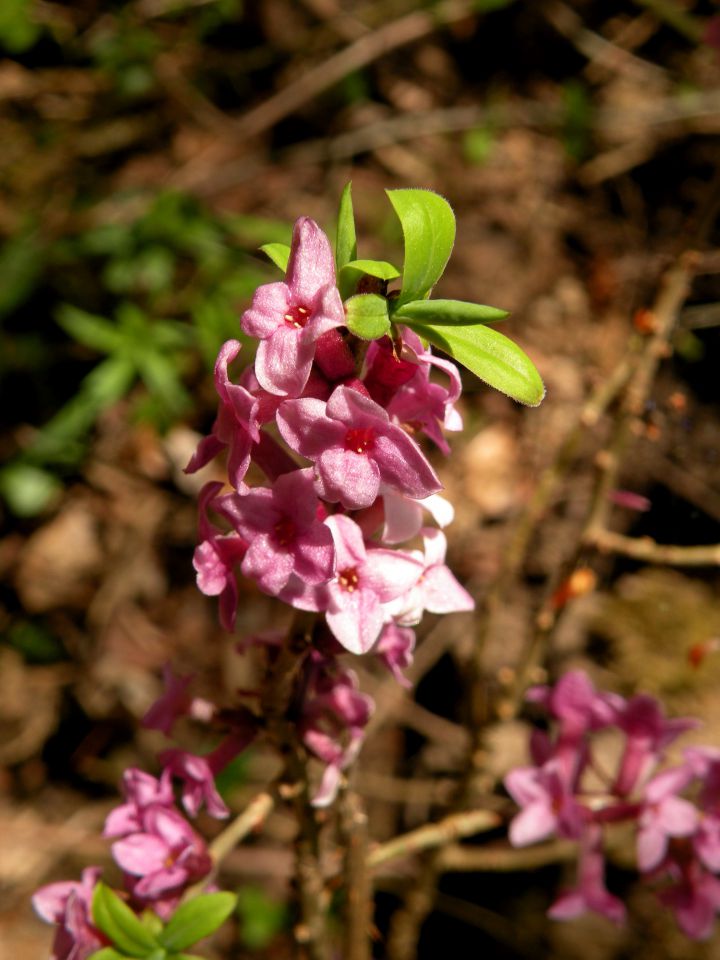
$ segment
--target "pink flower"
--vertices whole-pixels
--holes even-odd
[[[523,809],[511,822],[509,834],[510,842],[515,846],[524,846],[546,838],[554,834],[569,838],[580,837],[584,823],[583,810],[577,803],[561,777],[556,764],[550,760],[543,768],[527,767],[514,769],[505,777],[504,785],[517,804]]]
[[[693,772],[687,767],[679,767],[663,771],[647,783],[644,793],[644,804],[638,821],[637,852],[638,868],[645,873],[659,866],[667,853],[669,837],[687,837],[694,833],[698,824],[698,812],[693,804],[677,795],[679,791],[685,788],[693,778]]]
[[[629,794],[644,777],[648,776],[653,767],[661,760],[665,750],[679,735],[698,726],[698,721],[691,718],[679,718],[667,719],[659,702],[649,695],[640,694],[632,697],[618,716],[618,724],[626,735],[627,739],[618,774],[614,786],[614,792],[621,796]]]
[[[575,917],[588,910],[601,914],[616,924],[624,922],[626,912],[623,902],[606,890],[604,879],[604,860],[601,847],[601,832],[597,827],[593,827],[588,829],[583,841],[578,870],[578,885],[576,889],[562,894],[548,911],[548,915],[554,919],[569,919]]]
[[[333,393],[327,403],[312,399],[288,400],[279,408],[277,416],[278,427],[284,439],[293,450],[315,463],[316,475],[316,488],[320,497],[331,502],[340,501],[346,509],[360,509],[370,506],[384,489],[394,490],[416,499],[424,499],[442,488],[434,471],[418,447],[401,428],[391,423],[386,412],[370,399],[347,387],[339,386]]]
[[[142,827],[142,817],[145,810],[153,806],[169,808],[175,806],[170,771],[164,771],[159,779],[138,768],[128,768],[123,775],[123,793],[125,802],[110,812],[105,821],[103,837],[117,837],[140,831]]]
[[[374,652],[390,671],[399,684],[407,688],[412,686],[411,682],[404,676],[403,671],[409,668],[412,663],[416,639],[414,631],[407,627],[401,627],[394,623],[389,623],[384,626]]]
[[[353,653],[365,653],[372,647],[381,631],[385,617],[382,605],[404,593],[414,584],[422,573],[422,566],[415,558],[401,553],[380,548],[366,549],[360,528],[348,517],[338,514],[326,520],[335,541],[337,564],[337,576],[323,589],[327,595],[326,619],[331,631],[344,648]]]
[[[142,901],[164,901],[166,910],[170,909],[172,900],[179,897],[186,888],[210,873],[212,862],[204,842],[176,809],[152,806],[143,811],[141,818],[141,830],[115,842],[112,846],[113,857],[118,865],[128,876],[130,889],[134,897]]]
[[[108,943],[107,939],[91,924],[91,904],[93,893],[101,871],[100,867],[90,867],[83,870],[81,880],[55,883],[41,887],[32,898],[33,908],[42,919],[57,926],[50,960],[84,960]]]
[[[388,490],[383,493],[384,525],[381,538],[384,544],[397,544],[411,539],[421,531],[423,520],[423,510],[427,510],[439,527],[444,528],[454,520],[454,509],[451,503],[436,493],[422,500],[416,500]]]
[[[438,614],[473,610],[474,606],[473,598],[458,582],[444,562],[446,553],[447,541],[444,534],[438,529],[426,528],[422,531],[424,544],[424,556],[418,555],[424,567],[422,575],[410,591],[388,605],[387,610],[397,623],[405,626],[415,624],[420,621],[425,610]],[[412,555],[417,555],[414,550]]]
[[[166,664],[163,670],[165,689],[164,693],[151,706],[145,714],[141,722],[146,728],[159,730],[169,737],[175,722],[178,718],[186,715],[190,712],[192,700],[187,691],[193,679],[193,675],[175,676],[170,665]]]
[[[421,431],[432,440],[446,456],[450,450],[441,428],[451,431],[462,431],[463,421],[454,405],[460,397],[462,386],[458,370],[452,361],[436,357],[423,347],[419,337],[410,330],[404,329],[403,339],[407,352],[413,351],[418,365],[414,374],[394,395],[387,405],[387,412],[393,420],[413,429]],[[442,370],[449,378],[449,389],[431,381],[430,374],[432,367]]]
[[[253,444],[260,441],[258,418],[258,400],[245,388],[230,381],[227,367],[237,356],[241,348],[240,341],[230,340],[221,347],[215,366],[215,386],[220,399],[220,408],[210,435],[201,441],[196,452],[185,469],[185,473],[193,473],[203,467],[223,449],[229,446],[228,473],[231,482],[237,490],[245,488],[244,480],[250,461]]]
[[[720,909],[720,880],[706,871],[697,861],[691,860],[681,865],[671,861],[668,865],[673,873],[680,876],[678,882],[668,889],[660,891],[659,899],[674,912],[679,926],[688,937],[695,940],[706,940],[712,935],[716,912]]]
[[[320,504],[314,490],[312,470],[297,470],[278,477],[272,489],[257,488],[241,496],[233,495],[223,498],[220,509],[244,540],[250,544],[240,567],[244,575],[257,580],[261,590],[276,596],[286,586],[291,574],[296,574],[305,584],[316,585],[327,581],[333,576],[335,554],[331,532],[317,517]]]
[[[319,661],[313,665],[300,724],[302,739],[306,747],[326,765],[319,789],[312,801],[313,806],[321,807],[329,805],[335,797],[343,770],[356,758],[361,746],[365,729],[374,708],[372,699],[358,690],[358,679],[353,671],[340,669],[334,661]]]
[[[165,769],[184,781],[182,804],[189,815],[195,817],[204,804],[210,816],[222,819],[229,815],[229,810],[220,796],[215,785],[215,777],[240,753],[252,742],[256,734],[254,726],[244,719],[244,725],[228,736],[207,756],[197,756],[185,751],[175,748],[162,752],[159,758]]]
[[[262,285],[256,290],[251,307],[240,319],[243,332],[260,340],[255,365],[255,373],[260,384],[268,392],[279,395],[299,396],[310,375],[317,340],[331,329],[344,325],[345,315],[341,297],[335,285],[334,259],[328,239],[316,223],[308,217],[300,217],[294,226],[290,258],[285,282]]]
[[[235,567],[243,558],[247,549],[247,543],[235,534],[224,535],[209,522],[207,515],[207,509],[223,486],[220,482],[210,482],[203,487],[199,500],[200,528],[199,532],[201,541],[194,551],[193,565],[197,573],[197,586],[206,596],[220,596],[219,610],[221,625],[229,632],[233,632],[237,610],[237,584],[235,574]]]

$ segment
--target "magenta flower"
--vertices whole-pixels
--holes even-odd
[[[169,908],[169,899],[179,897],[186,888],[206,876],[210,871],[212,862],[204,842],[177,810],[158,806],[152,806],[143,811],[141,819],[141,831],[129,835],[115,842],[112,846],[113,857],[118,865],[129,877],[129,886],[134,897],[142,901],[164,901]]]
[[[223,498],[219,507],[243,539],[250,544],[240,567],[244,575],[256,580],[261,589],[272,595],[277,595],[285,586],[293,573],[306,584],[315,585],[328,581],[334,574],[335,551],[330,530],[318,517],[320,505],[314,489],[312,471],[308,469],[285,474],[277,479],[272,489],[256,488],[241,496],[233,495]]]
[[[461,394],[461,381],[457,368],[453,362],[435,356],[423,347],[419,337],[409,330],[403,332],[404,345],[416,355],[418,365],[414,374],[392,398],[387,405],[387,412],[393,420],[415,430],[420,430],[433,441],[444,454],[448,456],[450,449],[441,428],[450,431],[461,431],[463,426],[462,418],[454,406]],[[447,388],[430,380],[430,373],[433,366],[442,371],[448,376],[450,382]]]
[[[337,575],[323,590],[327,593],[326,620],[331,631],[344,648],[353,653],[366,653],[374,644],[382,629],[385,615],[382,605],[404,593],[414,584],[422,573],[422,564],[409,555],[381,548],[366,549],[360,528],[347,516],[336,514],[326,521],[332,532],[336,547]]]
[[[616,924],[624,922],[626,911],[623,903],[606,889],[604,879],[604,859],[601,847],[601,832],[597,827],[593,827],[588,829],[583,841],[578,868],[578,887],[561,895],[548,911],[548,915],[554,919],[569,919],[575,917],[588,910],[601,914]]]
[[[284,439],[293,450],[315,463],[317,492],[321,498],[331,502],[340,501],[346,509],[361,509],[370,506],[384,489],[394,490],[416,499],[423,499],[441,490],[441,485],[434,471],[414,441],[399,427],[391,423],[387,413],[373,401],[348,387],[340,386],[333,393],[327,403],[311,399],[288,400],[279,408],[277,416],[278,427]]]
[[[219,596],[220,622],[225,630],[232,632],[234,628],[237,610],[237,584],[235,574],[235,566],[240,563],[247,549],[247,543],[235,534],[223,534],[211,524],[207,516],[208,507],[223,486],[220,482],[210,482],[203,487],[199,500],[200,529],[199,534],[201,541],[194,551],[193,565],[197,573],[197,586],[204,594],[210,596]]]
[[[413,661],[413,654],[416,640],[414,631],[407,627],[400,626],[395,623],[389,623],[384,626],[374,651],[380,660],[390,671],[399,684],[407,688],[412,686],[411,682],[405,677],[403,671],[409,668]]]
[[[334,258],[328,239],[318,225],[310,218],[300,217],[294,226],[289,263],[285,282],[262,285],[255,292],[251,308],[242,315],[241,324],[243,332],[260,340],[255,363],[255,373],[261,386],[272,394],[298,396],[307,382],[311,370],[317,340],[330,330],[345,324],[344,306],[335,284]]]
[[[637,849],[638,866],[641,871],[648,872],[658,867],[666,855],[670,837],[690,837],[696,830],[698,823],[698,812],[693,804],[676,795],[693,780],[693,772],[687,767],[677,767],[662,772],[649,781],[644,790],[644,804],[638,820]]]
[[[424,557],[418,554],[418,559],[423,563],[423,574],[407,594],[401,596],[387,606],[387,612],[400,624],[406,626],[416,624],[420,621],[425,610],[438,614],[474,610],[474,601],[470,595],[458,582],[444,562],[447,544],[445,536],[441,531],[433,528],[426,528],[422,531],[424,544]],[[414,550],[412,556],[417,555]]]
[[[170,771],[164,771],[159,779],[138,768],[129,768],[124,772],[122,788],[125,802],[110,812],[105,821],[103,837],[116,837],[125,836],[142,830],[142,818],[144,811],[153,806],[169,808],[175,806]]]
[[[81,881],[56,882],[42,887],[33,895],[32,904],[37,914],[45,921],[57,926],[50,960],[85,960],[109,942],[91,923],[91,903],[94,890],[101,872],[100,867],[89,867],[83,870]]]
[[[515,846],[524,846],[544,839],[556,833],[562,837],[575,838],[580,837],[584,824],[584,813],[560,775],[556,764],[551,761],[541,768],[527,767],[513,769],[505,778],[504,786],[521,809],[511,822],[509,833],[510,842]]]
[[[159,730],[169,737],[177,719],[190,713],[192,700],[187,691],[193,679],[193,675],[175,676],[170,665],[166,664],[163,669],[165,691],[151,706],[144,715],[141,722],[146,728]]]
[[[229,810],[220,796],[215,785],[215,777],[240,753],[252,742],[256,734],[255,727],[247,723],[242,729],[238,729],[226,738],[207,756],[198,756],[182,750],[174,748],[161,753],[159,758],[165,769],[183,781],[182,804],[189,815],[195,817],[203,805],[211,816],[222,819],[229,815]]]
[[[216,390],[220,398],[220,407],[210,435],[201,441],[196,452],[185,469],[185,473],[193,473],[203,467],[223,449],[229,448],[228,475],[233,486],[239,490],[245,488],[244,480],[250,461],[253,444],[260,441],[258,417],[258,400],[245,388],[230,381],[227,367],[237,356],[241,348],[240,341],[230,340],[225,343],[219,353],[215,366],[215,380]]]
[[[674,912],[679,926],[688,937],[695,940],[706,940],[712,935],[716,913],[720,910],[720,880],[705,870],[696,861],[692,860],[674,871],[680,874],[679,882],[667,890],[660,891],[659,896],[662,902]]]
[[[343,770],[353,762],[361,747],[365,729],[374,708],[373,700],[358,690],[358,679],[354,671],[341,669],[332,661],[320,661],[313,666],[300,725],[302,739],[308,750],[326,764],[320,786],[312,801],[314,807],[328,806],[335,798]]]
[[[617,722],[627,739],[618,774],[614,786],[614,792],[621,796],[629,794],[643,778],[647,777],[661,759],[665,750],[679,735],[698,726],[698,721],[691,718],[679,718],[667,719],[661,706],[654,698],[648,695],[641,694],[632,697],[620,713]]]

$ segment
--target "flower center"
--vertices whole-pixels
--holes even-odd
[[[359,582],[359,577],[356,568],[347,568],[339,572],[338,577],[338,581],[341,588],[350,594],[358,588]]]
[[[361,455],[374,447],[375,434],[372,428],[352,428],[346,433],[345,440],[345,449]]]
[[[310,318],[310,311],[305,307],[300,305],[291,307],[284,316],[284,320],[288,326],[299,328],[303,328]]]
[[[284,517],[276,523],[273,529],[274,539],[278,546],[284,547],[289,545],[296,539],[297,531],[295,523],[289,517]]]

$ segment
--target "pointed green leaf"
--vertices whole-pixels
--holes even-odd
[[[396,319],[407,318],[421,323],[454,324],[484,324],[503,320],[509,315],[507,311],[490,306],[455,300],[435,299],[408,302],[396,310]]]
[[[281,270],[286,274],[291,250],[290,246],[286,244],[277,242],[263,244],[259,249],[266,254],[271,261]]]
[[[227,892],[219,892],[196,897],[182,905],[177,909],[158,939],[167,950],[181,951],[216,931],[232,913],[236,906],[237,896]]]
[[[390,322],[388,308],[388,302],[385,297],[374,294],[357,294],[346,301],[346,324],[349,330],[357,336],[363,339],[370,340],[376,339],[388,333],[390,329]]]
[[[345,187],[342,193],[339,206],[336,243],[336,262],[338,270],[356,258],[357,253],[356,232],[351,191],[352,184],[349,182]]]
[[[401,223],[404,238],[405,254],[402,285],[398,305],[426,298],[443,273],[453,247],[455,238],[455,219],[452,209],[445,199],[432,191],[416,189],[387,190],[388,196]]]
[[[400,276],[400,271],[392,264],[386,261],[367,259],[351,260],[341,268],[340,274],[343,276],[347,273],[352,274],[355,279],[359,275],[368,275],[375,278],[386,281],[393,280]]]
[[[120,951],[132,958],[145,958],[160,946],[157,939],[150,933],[136,915],[115,893],[102,883],[98,883],[93,894],[92,907],[92,915],[95,926],[107,936]]]
[[[61,327],[76,341],[101,353],[112,353],[118,348],[122,340],[122,335],[117,326],[107,319],[86,312],[70,305],[62,305],[58,311],[57,320]]]
[[[538,405],[544,397],[545,389],[542,381],[532,362],[522,350],[508,338],[489,327],[481,325],[446,325],[423,323],[403,321],[420,336],[448,354],[494,388],[522,403],[532,406]]]

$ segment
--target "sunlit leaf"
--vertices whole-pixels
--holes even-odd
[[[270,260],[284,273],[286,274],[291,250],[289,245],[282,243],[267,243],[258,248],[267,255]]]
[[[533,363],[521,349],[509,339],[492,328],[482,325],[441,325],[404,320],[404,322],[419,335],[449,355],[491,386],[524,404],[535,406],[542,401],[545,391],[543,383]]]
[[[402,285],[398,305],[425,298],[442,275],[453,247],[455,238],[455,219],[452,209],[445,199],[432,191],[416,189],[387,190],[388,196],[401,223],[404,238],[405,250]]]
[[[346,301],[346,325],[351,332],[362,339],[371,340],[379,338],[390,331],[390,323],[387,298],[374,294],[357,294]]]
[[[454,324],[483,324],[495,322],[505,319],[509,315],[507,311],[494,307],[463,301],[440,299],[414,301],[404,304],[396,310],[394,319],[408,318],[421,323]]]

